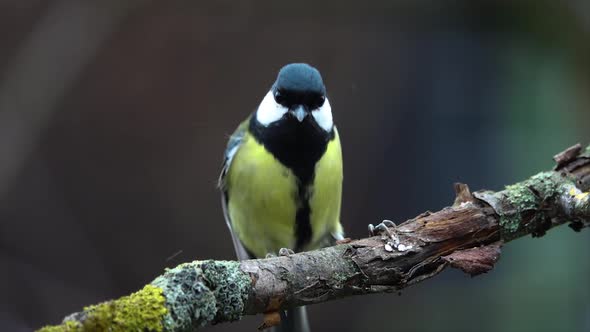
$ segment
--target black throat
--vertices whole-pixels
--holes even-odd
[[[327,133],[316,125],[309,115],[301,124],[295,118],[287,117],[265,127],[256,120],[256,114],[254,114],[249,123],[250,131],[259,143],[263,145],[275,158],[292,171],[298,180],[298,204],[295,227],[296,241],[295,251],[300,251],[311,239],[312,233],[310,217],[310,210],[309,199],[311,195],[309,187],[313,182],[316,164],[325,152],[328,144],[334,137],[334,129]]]

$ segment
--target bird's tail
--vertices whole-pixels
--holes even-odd
[[[305,307],[299,307],[290,309],[285,312],[281,312],[281,324],[270,331],[274,332],[310,332],[309,324],[307,317],[307,312]]]

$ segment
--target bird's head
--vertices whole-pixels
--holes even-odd
[[[256,113],[257,121],[265,127],[278,122],[294,122],[300,124],[314,124],[321,129],[327,132],[332,131],[333,123],[330,104],[326,96],[326,90],[319,72],[316,68],[304,63],[295,63],[284,66],[279,72],[277,78],[270,90],[263,99]]]

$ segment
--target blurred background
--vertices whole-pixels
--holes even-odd
[[[577,142],[590,143],[590,3],[586,1],[363,1],[361,7],[347,1],[237,1],[0,0],[0,311],[0,331],[25,331],[58,321],[86,305],[127,294],[141,288],[168,267],[194,259],[233,259],[234,251],[222,216],[216,182],[226,140],[240,121],[253,111],[272,83],[280,66],[290,62],[308,62],[322,71],[343,143],[345,175],[342,220],[349,237],[367,236],[366,225],[386,218],[400,222],[427,210],[437,210],[453,202],[453,182],[467,182],[472,189],[497,189],[554,166],[550,156]],[[492,272],[474,279],[450,270],[435,278],[395,294],[364,296],[309,307],[313,331],[561,331],[590,331],[590,232],[560,227],[540,239],[523,238],[505,246],[501,260]],[[254,331],[262,317],[249,317],[238,323],[209,327],[206,331]]]

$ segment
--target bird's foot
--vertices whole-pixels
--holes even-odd
[[[370,237],[371,236],[381,235],[385,233],[389,236],[393,235],[389,229],[389,228],[393,228],[394,230],[396,229],[396,225],[393,221],[389,220],[383,220],[381,223],[375,226],[373,224],[369,224],[368,227]]]
[[[381,235],[381,239],[385,242],[384,249],[389,252],[392,252],[394,249],[400,252],[408,251],[413,249],[413,245],[406,243],[401,243],[396,224],[392,221],[388,220],[384,220],[376,226],[369,224],[368,228],[370,236]]]
[[[393,221],[389,220],[384,220],[379,224],[375,226],[369,223],[368,227],[370,236],[382,235],[382,240],[387,241],[385,249],[390,252],[392,248],[397,248],[400,243],[400,240],[397,233],[397,226]]]
[[[279,256],[289,256],[295,254],[295,253],[292,249],[286,248],[281,248],[279,251]]]
[[[271,258],[283,256],[289,256],[296,253],[291,249],[287,248],[283,248],[279,249],[278,255],[277,255],[273,253],[267,253],[265,257],[266,258]]]

